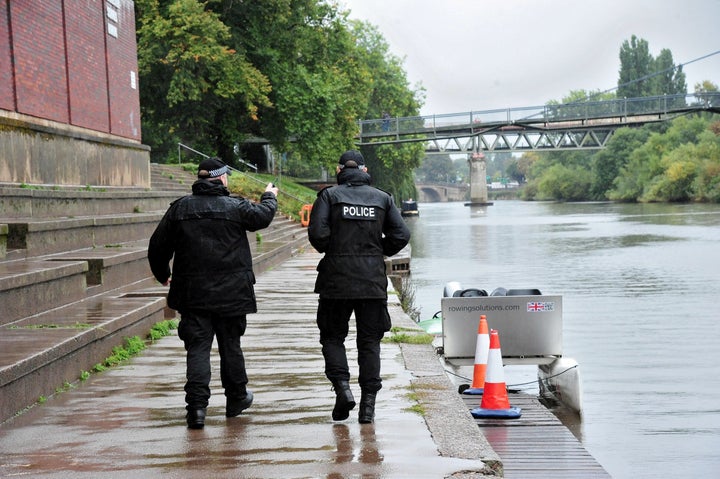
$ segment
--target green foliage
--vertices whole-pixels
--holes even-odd
[[[631,153],[646,141],[650,133],[648,129],[640,128],[621,128],[616,131],[605,149],[598,152],[593,156],[591,165],[592,175],[592,181],[590,191],[590,199],[597,200],[607,200],[607,192],[613,187],[613,182],[627,162]]]
[[[258,201],[265,189],[267,183],[274,182],[279,189],[278,200],[278,209],[287,216],[292,218],[296,221],[300,221],[300,211],[303,205],[313,203],[316,197],[316,191],[295,182],[290,178],[284,177],[279,179],[267,174],[259,174],[255,175],[243,174],[235,174],[230,177],[228,186],[231,192],[254,201]]]
[[[660,95],[687,94],[687,87],[682,67],[675,67],[671,51],[664,48],[656,59],[651,55],[648,41],[632,35],[631,39],[623,42],[620,51],[620,68],[617,93],[617,98],[630,98]]]
[[[226,142],[240,141],[242,137],[238,125],[242,118],[252,122],[260,107],[270,105],[268,94],[271,88],[267,78],[248,61],[243,52],[231,47],[230,31],[217,14],[207,9],[205,4],[196,0],[137,0],[136,13],[138,45],[138,64],[141,88],[140,92],[144,138],[153,146],[153,159],[166,158],[174,149],[177,142],[191,143],[199,148],[205,147],[211,151],[227,150]]]
[[[664,171],[652,179],[651,183],[646,187],[646,191],[640,199],[642,201],[651,201],[680,202],[690,200],[692,194],[691,187],[697,172],[697,166],[693,161],[676,158],[684,158],[684,154],[681,150],[686,148],[682,147],[667,155],[663,160]],[[695,147],[687,145],[691,149]]]
[[[393,333],[389,336],[383,338],[383,342],[397,343],[414,344],[430,344],[434,341],[434,336],[423,332],[418,332],[416,333]]]
[[[171,331],[177,329],[178,324],[178,320],[166,320],[156,323],[151,329],[149,335],[149,339],[154,342],[161,338],[169,335]]]
[[[397,116],[416,116],[423,98],[420,88],[413,90],[408,84],[401,60],[391,55],[387,44],[376,28],[368,24],[348,21],[348,14],[335,3],[318,0],[264,0],[260,2],[239,2],[231,0],[137,0],[135,4],[144,142],[152,146],[152,161],[165,162],[171,158],[179,141],[197,150],[216,154],[232,165],[241,153],[267,171],[263,154],[243,143],[250,136],[266,138],[277,152],[283,152],[284,166],[291,176],[317,178],[322,168],[332,172],[341,152],[354,147],[358,118],[378,118],[386,110]],[[410,173],[423,155],[420,145],[407,145],[374,154],[379,164],[369,164],[375,173],[376,184],[398,195],[415,194]]]
[[[537,184],[538,189],[537,194],[537,199],[556,199],[564,201],[578,201],[586,199],[590,189],[591,181],[591,173],[585,168],[574,166],[567,166],[560,164],[555,164],[545,171]]]
[[[455,180],[455,167],[449,155],[428,155],[424,160],[421,165],[416,171],[416,175],[424,182],[448,182],[452,179]]]
[[[608,197],[613,200],[630,201],[717,201],[717,173],[720,163],[720,136],[713,132],[712,123],[702,116],[691,117],[682,117],[675,119],[665,133],[652,133],[644,144],[632,152],[626,165],[622,167],[614,183],[614,188],[608,192]]]

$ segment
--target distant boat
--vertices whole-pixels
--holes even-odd
[[[403,216],[418,216],[419,214],[417,202],[411,199],[402,201],[401,214]]]

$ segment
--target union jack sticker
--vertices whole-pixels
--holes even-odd
[[[554,311],[554,302],[527,302],[527,312],[537,312]]]

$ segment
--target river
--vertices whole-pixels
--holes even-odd
[[[420,217],[406,218],[412,232],[411,283],[414,289],[414,305],[420,312],[420,319],[430,319],[439,309],[445,283],[458,280],[464,288],[534,288],[563,297],[563,354],[578,361],[582,380],[584,412],[572,429],[592,455],[616,479],[671,477],[720,477],[720,205],[680,205],[498,201],[489,207],[471,208],[461,203],[420,203]],[[529,365],[505,367],[507,384],[529,382],[534,390],[535,369]]]

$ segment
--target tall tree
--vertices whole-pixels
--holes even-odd
[[[351,147],[356,130],[356,119],[364,113],[370,93],[370,80],[372,76],[358,60],[355,39],[349,30],[345,17],[335,6],[316,0],[265,0],[261,2],[239,2],[231,0],[216,0],[223,21],[230,27],[236,44],[241,45],[254,65],[268,77],[273,88],[269,95],[272,104],[261,107],[258,122],[249,126],[255,135],[268,139],[276,149],[286,152],[296,161],[321,165],[323,160],[331,157],[337,160],[338,152]]]
[[[141,81],[140,94],[145,142],[151,144],[154,158],[165,158],[175,150],[176,142],[183,142],[212,154],[219,153],[227,158],[234,142],[240,141],[242,135],[237,127],[240,117],[252,121],[257,118],[259,109],[270,104],[268,96],[270,85],[266,77],[250,63],[244,53],[229,46],[230,32],[217,15],[205,9],[205,5],[197,0],[135,0],[137,24],[139,73]]]
[[[652,89],[650,76],[653,72],[653,58],[649,50],[649,45],[647,41],[632,35],[631,40],[625,40],[622,44],[619,55],[620,59],[620,67],[617,94],[618,98],[631,98],[651,95]]]
[[[650,52],[648,41],[632,35],[631,39],[623,42],[619,52],[620,66],[617,94],[618,98],[630,98],[677,94],[687,94],[687,87],[684,73],[681,66],[675,66],[671,51],[664,48],[655,59]]]
[[[653,78],[653,91],[659,95],[668,95],[681,94],[683,95],[687,93],[687,86],[684,73],[681,66],[675,66],[671,51],[667,49],[663,49],[655,60],[654,65],[654,70],[656,74]]]

